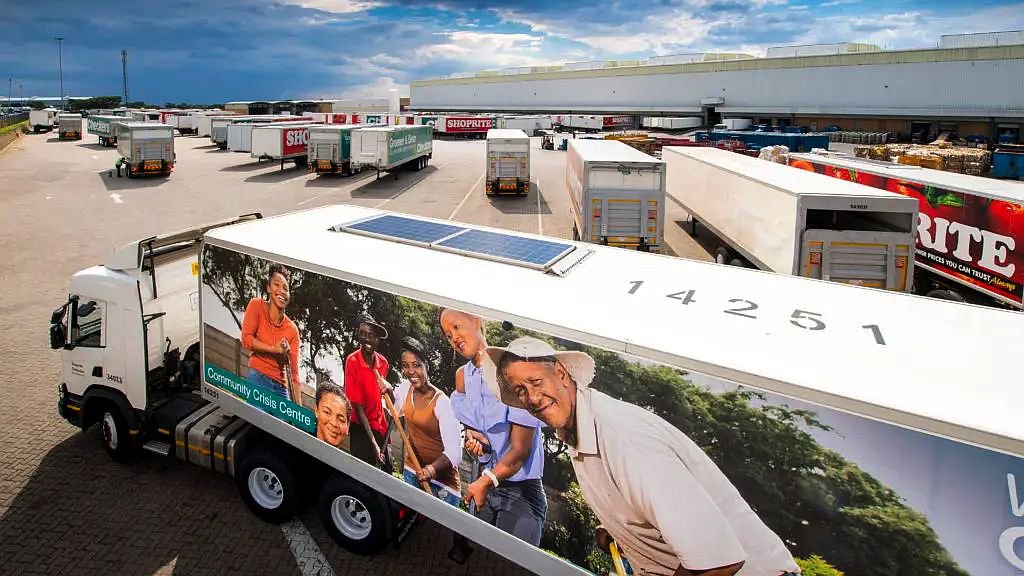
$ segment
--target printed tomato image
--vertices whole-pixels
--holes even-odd
[[[793,160],[789,163],[791,167],[797,168],[808,171],[815,172],[815,168],[813,164],[805,160]]]
[[[917,199],[919,203],[919,211],[929,213],[930,205],[926,196],[920,185],[896,179],[889,179],[883,189]]]
[[[886,177],[866,172],[852,172],[853,181],[860,184],[876,188],[885,189]]]
[[[986,213],[986,220],[984,226],[989,231],[1015,239],[1015,248],[1006,262],[1016,264],[1015,278],[1021,278],[1024,274],[1024,205],[1000,200],[992,200],[988,205]]]

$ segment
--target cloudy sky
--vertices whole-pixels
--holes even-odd
[[[64,85],[70,95],[121,95],[120,49],[129,50],[129,88],[131,100],[213,103],[236,100],[386,96],[390,88],[408,95],[408,81],[486,69],[601,59],[624,59],[699,51],[743,51],[757,55],[772,46],[850,41],[875,43],[887,49],[935,47],[941,34],[1024,29],[1024,3],[994,0],[654,0],[624,2],[613,0],[537,1],[445,0],[437,3],[400,0],[183,0],[172,1],[136,0],[129,11],[89,0],[39,0],[6,5],[4,34],[0,35],[0,77],[12,78],[16,98],[20,84],[25,96],[59,94],[57,35],[64,36]]]

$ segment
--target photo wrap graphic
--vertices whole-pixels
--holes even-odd
[[[544,354],[553,353],[569,375],[612,411],[611,425],[598,426],[597,453],[608,458],[618,453],[627,482],[654,482],[683,472],[663,463],[668,451],[700,460],[687,446],[697,447],[723,475],[708,490],[736,490],[735,508],[723,515],[740,525],[741,556],[712,527],[715,523],[690,517],[697,489],[671,488],[669,499],[655,503],[666,514],[644,519],[650,527],[613,535],[633,568],[650,567],[652,562],[684,564],[691,557],[744,560],[740,576],[774,575],[798,567],[808,574],[926,574],[990,576],[1018,576],[1024,565],[1024,465],[1022,459],[747,388],[712,377],[504,324],[498,317],[480,319],[480,336],[491,352],[533,339]],[[356,363],[362,344],[356,329],[371,327],[380,339],[373,348],[386,380],[398,390],[408,385],[408,374],[424,379],[456,404],[456,374],[469,386],[488,381],[487,370],[466,372],[471,316],[445,316],[441,327],[438,306],[292,267],[287,315],[299,329],[302,406],[286,405],[268,413],[317,437],[316,392],[353,386],[353,375],[345,375],[346,357]],[[592,473],[578,474],[572,458],[574,449],[555,428],[543,425],[538,451],[545,508],[539,548],[600,575],[614,571],[611,558],[593,538],[598,524],[611,529],[616,517],[605,517],[610,502],[591,500],[598,491]],[[205,374],[207,383],[247,401],[252,388],[244,376],[249,362],[239,343],[241,312],[252,298],[265,297],[269,262],[207,244],[202,259]],[[430,483],[436,497],[462,496],[460,507],[470,516],[466,498],[474,482],[475,456],[461,449],[458,489]],[[386,405],[380,408],[390,434],[381,438],[395,475],[410,471],[405,447]],[[638,417],[665,434],[666,452],[644,455],[650,439],[624,424]],[[422,344],[421,357],[411,358],[403,343],[410,336]],[[644,538],[659,538],[661,554],[645,551]],[[513,380],[524,367],[506,366],[503,373]],[[354,431],[351,443],[333,444],[355,455]],[[402,488],[412,491],[424,489],[414,479]],[[558,402],[571,402],[570,397],[547,391]],[[547,407],[534,415],[552,421]],[[313,420],[310,428],[290,411]],[[510,541],[527,545],[522,537],[509,535]],[[735,518],[735,510],[748,510],[744,519]],[[631,447],[617,453],[612,443]],[[698,467],[717,479],[717,473],[704,466]],[[532,370],[547,370],[550,366],[528,366]],[[409,370],[421,363],[422,374]],[[700,551],[687,548],[702,541]]]

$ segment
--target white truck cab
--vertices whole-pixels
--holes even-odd
[[[129,459],[135,448],[148,439],[159,439],[159,444],[174,445],[170,428],[149,426],[161,407],[177,394],[188,393],[198,388],[199,331],[198,318],[198,246],[204,232],[214,228],[260,217],[256,213],[189,230],[137,240],[115,250],[104,264],[89,267],[71,276],[68,300],[51,314],[50,348],[61,349],[63,381],[60,385],[59,413],[72,423],[86,429],[101,420],[105,449],[117,460]]]

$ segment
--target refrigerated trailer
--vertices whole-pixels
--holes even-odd
[[[174,168],[175,161],[173,128],[164,124],[156,123],[144,123],[123,122],[114,124],[117,136],[117,148],[129,177],[141,175],[156,174],[168,177]]]
[[[227,149],[234,152],[252,152],[252,132],[255,127],[268,125],[272,124],[284,126],[306,126],[310,125],[310,119],[279,122],[263,119],[249,119],[230,123],[227,128]]]
[[[989,305],[1008,306],[1019,310],[1024,308],[1024,184],[919,167],[864,159],[813,154],[789,154],[789,162],[791,166],[903,195],[917,202],[919,213],[916,223],[916,263],[913,288],[915,293],[934,297]]]
[[[120,461],[148,452],[177,458],[232,476],[244,502],[261,519],[279,524],[300,511],[304,494],[314,494],[317,514],[332,539],[353,552],[371,554],[404,535],[419,513],[536,574],[587,575],[610,562],[586,525],[602,524],[636,573],[706,572],[799,573],[794,557],[852,574],[869,574],[879,564],[900,575],[924,572],[1014,576],[1021,567],[1024,523],[1018,514],[1024,474],[1024,424],[1013,401],[1024,360],[1017,352],[1020,316],[1012,312],[492,229],[350,206],[330,206],[276,217],[216,225],[137,241],[71,278],[68,298],[51,316],[51,347],[61,350],[60,414],[83,431],[98,424],[104,450]],[[480,359],[481,393],[511,406],[530,408],[554,433],[528,449],[545,451],[541,500],[545,549],[532,546],[364,460],[317,415],[316,391],[335,395],[345,376],[335,373],[355,329],[336,317],[341,335],[322,334],[314,317],[371,311],[392,335],[379,350],[394,366],[399,361],[398,335],[420,338],[443,357],[451,346],[440,330],[468,324],[488,339],[459,330],[455,342],[467,357]],[[296,325],[302,355],[312,338],[336,338],[319,370],[307,374],[296,402],[252,383],[240,328],[245,301],[260,305],[269,272],[281,268],[303,277],[295,292],[314,285],[327,301],[308,294],[287,303]],[[454,398],[455,363],[447,365],[437,386]],[[414,366],[381,374],[400,390]],[[940,335],[945,355],[930,362],[936,344],[920,335]],[[389,426],[401,425],[386,402]],[[405,440],[384,449],[402,453]],[[570,428],[581,436],[565,445]],[[459,270],[457,280],[437,270]],[[421,465],[403,457],[405,470]]]
[[[572,139],[568,144],[566,163],[566,184],[574,220],[573,229],[574,239],[659,253],[664,250],[665,186],[665,163],[617,140],[594,140]]]
[[[86,118],[86,131],[90,134],[98,136],[98,141],[100,145],[107,147],[114,147],[117,143],[117,138],[116,123],[126,122],[126,118],[122,116],[92,115]]]
[[[82,129],[83,117],[79,114],[60,114],[58,117],[58,136],[59,140],[82,140]]]
[[[398,169],[406,165],[418,171],[425,168],[432,157],[432,147],[433,129],[428,126],[392,126],[388,127],[374,127],[357,130],[351,133],[351,166],[353,170],[376,169],[378,179],[381,172],[390,172],[398,179]]]
[[[260,160],[280,161],[282,170],[286,161],[293,161],[297,167],[307,166],[307,146],[310,128],[314,124],[302,123],[283,122],[257,126],[252,129],[250,157]]]
[[[317,174],[340,174],[349,175],[353,173],[351,162],[352,136],[353,131],[373,125],[330,125],[328,126],[316,126],[310,127],[307,154],[308,158],[309,170]]]
[[[715,148],[665,147],[661,155],[668,165],[667,190],[691,216],[691,234],[696,234],[698,221],[722,242],[715,253],[717,263],[739,266],[753,266],[763,270],[889,290],[909,291],[913,274],[913,245],[917,206],[913,201],[900,195],[791,169],[785,166]]]
[[[526,196],[530,188],[530,137],[520,129],[492,129],[487,132],[485,169],[486,173],[484,186],[486,195],[491,196],[503,193],[511,193],[521,196]]]
[[[52,130],[56,123],[59,110],[55,108],[48,108],[40,110],[31,110],[29,113],[29,125],[35,134],[36,133]]]

